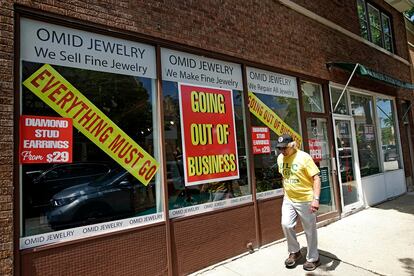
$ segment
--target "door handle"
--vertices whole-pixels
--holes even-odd
[[[331,170],[335,175],[337,174],[337,170],[336,159],[337,158],[333,157],[331,159]]]

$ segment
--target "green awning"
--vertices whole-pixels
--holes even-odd
[[[354,71],[356,65],[359,65],[358,66],[355,72],[356,73],[361,76],[365,76],[375,80],[383,82],[390,85],[407,89],[414,89],[414,84],[405,82],[402,81],[385,74],[376,71],[369,68],[358,63],[333,62],[328,62],[330,63],[327,63],[328,68],[334,66],[332,67],[336,67],[352,72]]]

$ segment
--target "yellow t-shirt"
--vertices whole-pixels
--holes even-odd
[[[297,150],[296,153],[286,157],[281,154],[277,157],[278,169],[283,177],[283,184],[285,196],[286,196],[291,200],[295,202],[303,202],[312,201],[313,197],[313,181],[312,177],[320,172],[318,168],[309,154],[300,150]]]

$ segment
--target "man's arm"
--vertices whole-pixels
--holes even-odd
[[[318,174],[317,174],[312,177],[313,183],[313,199],[311,205],[311,212],[316,212],[319,208],[319,201],[321,185],[320,178]]]

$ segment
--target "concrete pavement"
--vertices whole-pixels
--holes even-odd
[[[331,224],[318,229],[319,247],[322,265],[312,272],[305,271],[302,267],[303,262],[293,269],[286,269],[283,262],[287,256],[286,241],[271,244],[263,247],[251,254],[245,254],[225,261],[192,274],[200,276],[227,276],[310,275],[379,275],[414,276],[414,193],[408,193],[395,199],[376,206],[365,209]],[[306,255],[306,240],[303,234],[298,237],[302,247],[302,253]]]

